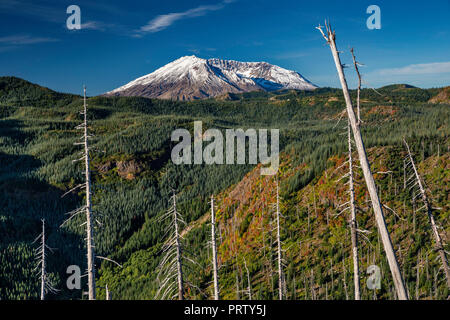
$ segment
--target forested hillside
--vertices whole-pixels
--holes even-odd
[[[179,102],[133,97],[93,97],[88,99],[89,132],[93,133],[91,159],[93,190],[93,211],[96,222],[94,243],[98,255],[115,260],[122,266],[103,260],[97,260],[98,299],[105,298],[105,285],[111,289],[113,299],[154,299],[159,286],[157,275],[162,255],[161,249],[166,240],[165,225],[158,218],[168,210],[172,190],[176,190],[179,210],[187,225],[182,233],[185,251],[197,261],[185,270],[187,282],[186,298],[209,299],[213,297],[209,218],[211,194],[216,198],[219,281],[222,299],[277,299],[277,282],[273,225],[277,178],[280,186],[281,238],[283,243],[285,295],[286,299],[353,299],[353,291],[350,235],[347,212],[341,212],[341,205],[347,202],[345,170],[347,146],[345,106],[340,89],[322,88],[311,92],[289,91],[231,94],[215,99],[187,102]],[[58,93],[14,77],[2,77],[0,85],[0,299],[39,299],[40,277],[35,272],[34,241],[41,231],[41,218],[47,221],[47,243],[54,251],[48,252],[47,269],[52,285],[61,291],[48,295],[49,299],[85,299],[86,277],[82,281],[84,290],[68,290],[66,268],[71,264],[86,268],[84,217],[80,215],[61,227],[69,212],[83,204],[84,193],[76,190],[63,197],[64,193],[83,182],[83,165],[72,161],[79,158],[80,146],[74,145],[81,133],[74,128],[81,123],[82,97]],[[450,231],[449,183],[450,177],[449,126],[450,110],[439,88],[426,90],[402,85],[395,85],[374,90],[362,89],[362,132],[382,202],[388,226],[410,297],[421,299],[446,299],[449,293],[434,245],[426,213],[418,210],[421,204],[412,201],[411,191],[404,187],[403,159],[406,155],[402,139],[406,138],[413,152],[444,241],[447,244]],[[203,129],[249,128],[280,129],[281,166],[277,177],[261,176],[254,165],[174,165],[169,157],[174,143],[169,138],[174,129],[185,128],[192,132],[195,120],[203,120]],[[391,276],[378,235],[362,175],[355,169],[356,181],[357,222],[361,230],[360,245],[362,299],[395,299]],[[367,266],[377,264],[382,270],[382,288],[376,291],[368,290],[365,284]]]

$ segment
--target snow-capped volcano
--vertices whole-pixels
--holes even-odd
[[[313,90],[317,87],[301,76],[298,72],[292,71],[264,62],[240,62],[231,60],[211,59],[202,59],[195,56],[184,56],[160,68],[153,72],[105,94],[115,96],[139,96],[155,98],[179,100],[192,100],[218,96],[228,93],[237,93],[261,90],[270,91],[284,89]]]

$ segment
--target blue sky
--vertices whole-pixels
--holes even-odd
[[[358,60],[366,65],[361,69],[366,88],[395,83],[406,83],[422,87],[438,87],[450,85],[450,0],[409,1],[353,0],[340,1],[264,0],[231,0],[99,1],[76,0],[44,1],[0,0],[0,75],[14,75],[61,92],[81,93],[82,84],[87,84],[89,95],[96,95],[113,89],[150,72],[184,55],[196,55],[203,58],[213,57],[243,61],[264,61],[297,71],[317,85],[338,87],[339,85],[330,51],[315,26],[329,18],[336,30],[338,47],[343,51],[342,57],[345,63],[351,63],[349,48],[354,46]],[[67,30],[66,25],[66,8],[73,3],[81,8],[82,30]],[[369,30],[366,25],[368,5],[377,4],[381,10],[381,30]],[[356,84],[353,70],[347,69],[350,87]]]

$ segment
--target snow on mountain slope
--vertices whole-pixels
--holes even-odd
[[[158,69],[152,73],[139,78],[125,85],[105,94],[109,96],[141,96],[155,98],[179,100],[192,100],[212,97],[228,93],[237,93],[261,90],[270,91],[284,89],[313,90],[317,87],[304,78],[298,73],[264,62],[240,62],[231,60],[211,59],[202,59],[195,56],[184,56]]]

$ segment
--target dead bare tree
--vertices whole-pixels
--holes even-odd
[[[219,300],[219,295],[218,274],[218,270],[217,255],[216,244],[215,227],[214,196],[211,196],[211,239],[213,266],[213,271],[214,293],[214,298],[215,300]]]
[[[196,290],[205,297],[208,297],[200,288],[187,280],[184,276],[184,272],[187,267],[192,273],[193,269],[189,267],[195,265],[201,268],[203,267],[191,257],[192,253],[182,245],[183,237],[187,232],[181,232],[181,226],[187,225],[178,211],[175,191],[173,189],[173,194],[170,199],[170,206],[167,212],[157,219],[157,222],[169,221],[166,231],[166,235],[169,234],[169,239],[163,244],[162,249],[163,257],[159,265],[160,270],[157,276],[157,281],[160,285],[155,297],[159,299],[173,299],[177,297],[180,301],[185,299],[185,288],[188,287]]]
[[[421,258],[421,254],[420,250],[419,250],[417,258],[416,271],[416,277],[415,294],[415,299],[418,300],[419,300],[420,296],[420,272]]]
[[[360,95],[362,80],[361,75],[359,71],[359,67],[357,66],[361,65],[360,63],[356,61],[356,58],[354,54],[354,50],[353,48],[350,50],[352,55],[354,67],[358,77],[357,99],[357,112],[358,124],[361,124],[360,109]]]
[[[276,181],[277,186],[276,189],[276,220],[277,236],[276,240],[277,244],[277,251],[278,273],[278,282],[279,300],[283,300],[283,283],[282,262],[282,253],[280,235],[280,214],[281,216],[279,205],[279,188],[278,181]]]
[[[358,232],[364,232],[357,229],[356,215],[357,207],[356,209],[354,186],[353,162],[352,151],[352,143],[350,121],[348,120],[347,128],[348,146],[348,160],[341,167],[347,163],[348,163],[348,172],[338,180],[348,177],[348,182],[347,180],[348,187],[349,201],[341,205],[345,207],[342,210],[338,215],[339,215],[345,211],[349,210],[350,212],[349,224],[351,233],[352,257],[353,262],[354,280],[354,300],[361,300],[360,288],[360,284],[358,248]],[[345,269],[345,263],[344,266]]]
[[[348,88],[339,54],[336,45],[336,37],[335,32],[328,23],[325,23],[326,35],[321,26],[317,27],[330,47],[338,73],[346,104],[348,117],[350,122],[361,166],[372,203],[379,232],[381,236],[389,265],[392,275],[398,298],[401,300],[407,300],[408,298],[402,276],[388,230],[385,221],[375,182],[371,172],[370,165],[366,153],[360,129],[359,123],[356,118]]]
[[[246,270],[247,276],[247,280],[248,284],[247,291],[249,298],[249,300],[252,300],[252,293],[251,282],[249,270],[248,270],[245,258],[243,259],[244,261],[244,265]]]
[[[106,283],[105,292],[106,292],[105,295],[106,300],[111,300],[111,293],[109,289],[107,284]]]
[[[76,220],[74,218],[80,214],[85,213],[86,221],[79,226],[81,227],[86,225],[86,234],[87,262],[88,290],[89,300],[96,300],[95,259],[96,258],[112,262],[120,267],[123,267],[118,263],[110,258],[99,256],[95,256],[94,247],[94,218],[92,210],[92,191],[90,165],[90,154],[91,148],[89,145],[89,139],[93,137],[88,131],[87,111],[86,92],[86,88],[84,85],[83,111],[79,113],[83,115],[83,123],[76,127],[77,130],[83,130],[83,137],[82,135],[79,142],[75,142],[74,145],[83,145],[82,157],[73,161],[73,162],[84,161],[84,173],[85,179],[84,183],[79,184],[62,195],[62,197],[78,189],[85,188],[86,200],[84,205],[68,213],[69,217],[61,225],[61,227],[73,220]],[[101,226],[102,224],[95,218],[96,223]]]
[[[351,133],[350,122],[348,122],[348,149],[349,177],[349,181],[350,209],[351,215],[350,219],[351,235],[353,264],[354,278],[354,292],[355,300],[361,300],[360,291],[359,268],[358,257],[358,237],[357,233],[356,210],[354,192],[353,166],[352,150],[351,137]]]
[[[45,248],[46,250],[45,235],[45,219],[42,219],[42,223],[41,244],[40,246],[41,256],[41,300],[45,300],[45,292],[46,272],[46,255]]]
[[[94,251],[93,238],[92,211],[91,196],[90,163],[89,150],[88,140],[89,138],[88,131],[87,114],[86,91],[86,87],[84,87],[84,109],[83,113],[84,117],[84,123],[82,126],[84,129],[84,150],[85,170],[86,206],[85,210],[86,214],[86,231],[87,235],[86,239],[87,247],[87,263],[89,296],[89,300],[95,300],[96,295],[95,280],[95,264],[94,259],[95,255]]]
[[[346,298],[346,300],[349,300],[347,285],[346,276],[345,258],[345,257],[344,255],[344,258],[342,260],[343,268],[344,286],[344,290]]]
[[[173,294],[168,298],[172,299],[178,296],[178,300],[184,300],[184,286],[183,271],[181,239],[179,224],[187,225],[177,210],[176,195],[174,191],[171,200],[172,203],[168,211],[157,221],[169,220],[170,222],[166,233],[170,232],[171,234],[168,241],[163,245],[163,251],[165,254],[160,264],[160,271],[158,274],[157,279],[160,283],[160,287],[155,296],[161,299],[166,299],[169,294]],[[161,276],[165,276],[163,280],[161,280]]]
[[[268,248],[266,233],[271,231],[272,230],[267,230],[267,226],[264,222],[264,212],[266,212],[265,207],[262,210],[259,230],[261,230],[261,238],[262,242],[260,247],[259,248],[259,252],[262,253],[263,265],[262,263],[263,272],[266,276],[264,277],[267,279],[268,285],[273,285],[272,282],[271,278],[272,262],[270,258],[272,254],[268,254],[272,248]],[[270,222],[268,225],[270,226]]]
[[[39,271],[41,285],[40,294],[40,299],[45,301],[45,295],[47,292],[56,293],[58,290],[55,289],[50,282],[47,276],[46,267],[46,258],[47,256],[46,249],[53,250],[46,244],[45,229],[45,219],[42,219],[42,231],[40,235],[36,238],[34,242],[40,241],[39,247],[35,249],[35,258],[38,262],[35,270]]]
[[[413,173],[408,180],[411,184],[410,188],[413,189],[416,187],[419,189],[417,194],[413,195],[413,199],[419,196],[421,196],[424,206],[418,209],[418,211],[425,209],[427,213],[430,225],[435,241],[435,247],[440,256],[442,267],[446,276],[447,281],[447,285],[450,289],[450,272],[448,262],[446,255],[434,216],[432,210],[430,203],[427,196],[420,176],[418,172],[411,152],[408,144],[405,139],[403,139],[408,155],[407,154],[406,164],[411,166]]]
[[[86,87],[84,86],[83,90],[84,94],[83,103],[83,110],[81,113],[84,117],[83,123],[77,126],[76,129],[83,130],[83,135],[81,138],[82,142],[76,142],[75,145],[82,145],[84,148],[81,158],[73,161],[73,162],[82,161],[84,160],[85,166],[85,182],[76,186],[64,194],[63,196],[79,188],[85,187],[86,201],[85,205],[68,213],[69,218],[63,222],[62,226],[71,220],[79,214],[85,211],[86,221],[81,225],[86,225],[87,268],[88,282],[88,290],[89,300],[95,300],[96,296],[95,277],[95,263],[94,259],[95,257],[93,239],[92,209],[91,192],[90,165],[90,158],[89,153],[90,149],[88,141],[91,137],[88,133],[87,108],[86,97]]]
[[[235,281],[235,286],[236,286],[235,290],[236,296],[236,300],[240,300],[240,293],[239,280],[238,269],[236,265],[235,272],[235,276],[236,274]]]

